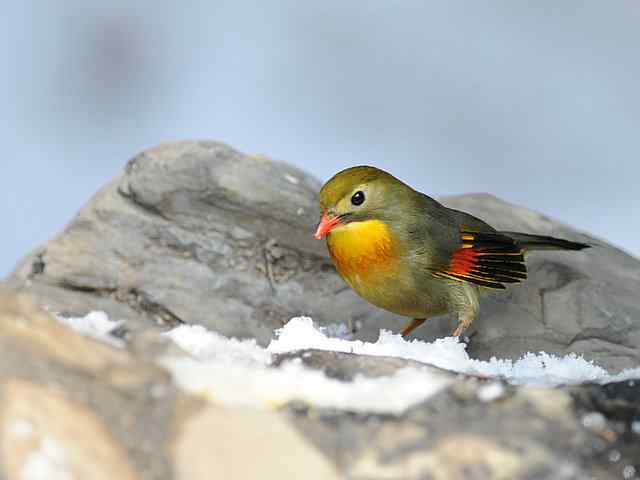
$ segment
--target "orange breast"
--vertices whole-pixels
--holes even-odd
[[[328,248],[339,272],[350,282],[356,279],[365,281],[375,275],[392,273],[397,268],[397,249],[389,229],[386,224],[378,220],[368,220],[361,222],[353,222],[334,229],[329,236],[327,242]]]

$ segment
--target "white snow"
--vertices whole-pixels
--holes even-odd
[[[188,356],[164,358],[161,363],[171,371],[177,383],[187,391],[204,395],[214,401],[227,405],[254,407],[277,406],[293,400],[303,401],[318,407],[397,413],[439,391],[451,382],[445,375],[422,368],[408,368],[398,371],[395,375],[381,378],[356,377],[353,382],[345,382],[329,378],[322,372],[305,367],[299,358],[286,362],[278,368],[271,368],[271,352],[257,345],[255,341],[230,339],[199,326],[189,326],[183,325],[164,334],[187,352]],[[335,328],[336,333],[343,333],[343,329]]]
[[[477,396],[479,400],[486,403],[495,401],[501,398],[506,394],[505,389],[503,385],[500,381],[494,381],[482,386],[477,390]]]
[[[257,344],[255,340],[238,340],[234,338],[229,339],[215,332],[207,330],[205,327],[197,325],[181,325],[164,334],[193,357],[203,362],[208,362],[220,365],[238,365],[245,366],[268,365],[271,361],[271,354]]]
[[[162,358],[160,362],[172,373],[177,384],[187,391],[203,395],[215,402],[227,405],[258,407],[278,406],[290,401],[300,400],[317,407],[337,408],[358,411],[398,413],[440,391],[452,382],[451,376],[427,367],[407,367],[389,376],[374,378],[358,375],[351,383],[329,378],[323,372],[306,367],[299,358],[287,361],[276,368],[271,366],[272,354],[312,349],[346,352],[363,355],[396,357],[413,360],[452,371],[496,380],[479,388],[478,397],[480,401],[494,401],[505,394],[501,380],[514,384],[556,385],[589,382],[605,383],[640,377],[640,368],[631,369],[613,376],[603,368],[574,354],[560,357],[544,353],[528,353],[517,360],[491,358],[489,362],[473,359],[466,353],[466,345],[452,336],[431,342],[416,340],[407,341],[400,336],[383,330],[375,343],[349,339],[347,327],[339,325],[318,328],[309,317],[295,317],[279,330],[267,348],[260,347],[254,340],[229,339],[198,325],[180,326],[164,334],[183,350],[185,354],[176,354]],[[66,324],[88,335],[112,342],[115,338],[109,335],[121,322],[111,322],[104,313],[95,312],[82,319],[60,319]]]
[[[63,446],[54,439],[49,437],[46,437],[42,439],[39,449],[29,453],[19,473],[21,480],[72,480],[75,478],[68,468],[66,456]]]
[[[406,340],[397,334],[382,330],[378,340],[374,343],[331,338],[314,325],[309,317],[297,317],[289,321],[283,328],[276,332],[276,339],[269,344],[268,350],[273,353],[280,353],[310,348],[354,353],[365,355],[388,356],[414,360],[456,372],[486,377],[496,377],[503,378],[514,384],[531,384],[553,386],[563,384],[577,384],[589,381],[603,383],[640,377],[640,368],[626,370],[617,375],[610,375],[605,369],[575,354],[560,357],[542,352],[536,354],[528,353],[517,360],[491,358],[488,362],[470,358],[466,350],[466,345],[454,337],[440,338],[431,343],[418,340]]]
[[[99,311],[93,311],[82,317],[65,317],[58,314],[54,313],[55,318],[65,325],[72,328],[82,334],[109,344],[113,346],[120,347],[124,346],[124,342],[111,333],[123,324],[123,322],[110,320],[105,312]]]
[[[290,174],[284,174],[284,178],[289,182],[295,185],[296,185],[299,183],[299,179],[296,177]]]
[[[622,473],[623,479],[628,480],[635,478],[636,473],[636,469],[637,468],[632,465],[625,465]]]
[[[594,411],[595,412],[590,412],[584,415],[581,420],[583,426],[588,429],[595,432],[600,433],[604,431],[607,427],[607,419],[602,413]]]
[[[220,364],[215,362],[182,357],[164,358],[161,363],[171,371],[177,383],[186,391],[203,395],[216,402],[226,405],[253,407],[276,407],[291,401],[302,401],[317,407],[322,407],[385,413],[400,413],[410,406],[423,400],[436,393],[452,381],[439,373],[434,374],[419,368],[405,368],[391,376],[379,378],[356,377],[353,382],[344,382],[327,377],[323,372],[304,367],[299,359],[287,362],[279,368],[271,368],[265,364],[244,365]]]
[[[9,433],[19,439],[25,439],[31,437],[34,431],[33,425],[27,420],[20,418],[16,418],[9,424]]]

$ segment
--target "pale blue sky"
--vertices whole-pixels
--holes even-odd
[[[637,1],[443,2],[406,1],[326,2],[109,1],[69,0],[65,2],[29,1],[4,5],[1,22],[0,65],[0,136],[4,146],[0,169],[0,218],[5,229],[0,257],[0,277],[9,272],[21,256],[62,229],[89,197],[121,170],[128,159],[142,149],[173,139],[197,138],[221,140],[247,152],[262,153],[299,165],[324,180],[345,166],[367,163],[387,169],[431,195],[486,191],[547,214],[606,239],[635,254],[640,254],[640,197],[638,190],[640,139],[640,28],[640,5]]]

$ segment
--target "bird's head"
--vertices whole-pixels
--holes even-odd
[[[388,173],[375,167],[367,166],[356,166],[344,170],[338,173],[325,183],[320,192],[320,212],[321,218],[315,233],[315,238],[320,239],[337,229],[343,228],[353,222],[361,222],[369,220],[384,220],[389,217],[390,212],[395,211],[394,205],[401,199],[403,195],[413,191],[410,187]]]

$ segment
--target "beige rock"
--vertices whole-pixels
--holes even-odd
[[[50,480],[132,480],[140,478],[129,464],[125,451],[116,443],[107,427],[90,410],[76,402],[71,402],[60,393],[22,380],[15,379],[3,383],[4,396],[0,411],[0,444],[3,464],[8,478],[19,480],[45,479]]]
[[[117,387],[131,387],[168,376],[163,370],[147,362],[141,361],[125,350],[117,349],[85,336],[63,325],[46,312],[37,307],[27,295],[18,295],[0,291],[0,347],[3,351],[7,348],[19,348],[26,355],[33,357],[46,357],[65,366],[100,374],[105,381]]]
[[[83,336],[59,323],[49,314],[40,309],[26,296],[0,292],[0,337],[2,341],[20,345],[34,353],[40,355],[45,354],[66,365],[91,370],[99,370],[109,365],[126,364],[131,360],[126,352],[114,349]]]
[[[514,399],[521,400],[532,404],[539,413],[546,418],[558,422],[562,422],[566,428],[575,428],[571,413],[573,408],[573,401],[568,393],[558,389],[528,386],[524,386],[518,393]]]
[[[371,451],[363,456],[355,466],[352,473],[354,478],[396,479],[400,478],[407,479],[430,478],[434,480],[447,480],[465,478],[465,472],[474,471],[478,474],[477,478],[497,480],[509,480],[514,478],[522,469],[524,465],[516,453],[500,446],[492,440],[484,437],[469,434],[447,437],[436,444],[434,448],[422,450],[404,458],[401,463],[385,463],[380,461],[380,457]]]
[[[186,421],[178,430],[173,449],[176,476],[177,480],[200,480],[221,479],[230,480],[253,479],[283,479],[328,480],[340,478],[332,465],[279,415],[275,413],[220,408],[209,406]]]

